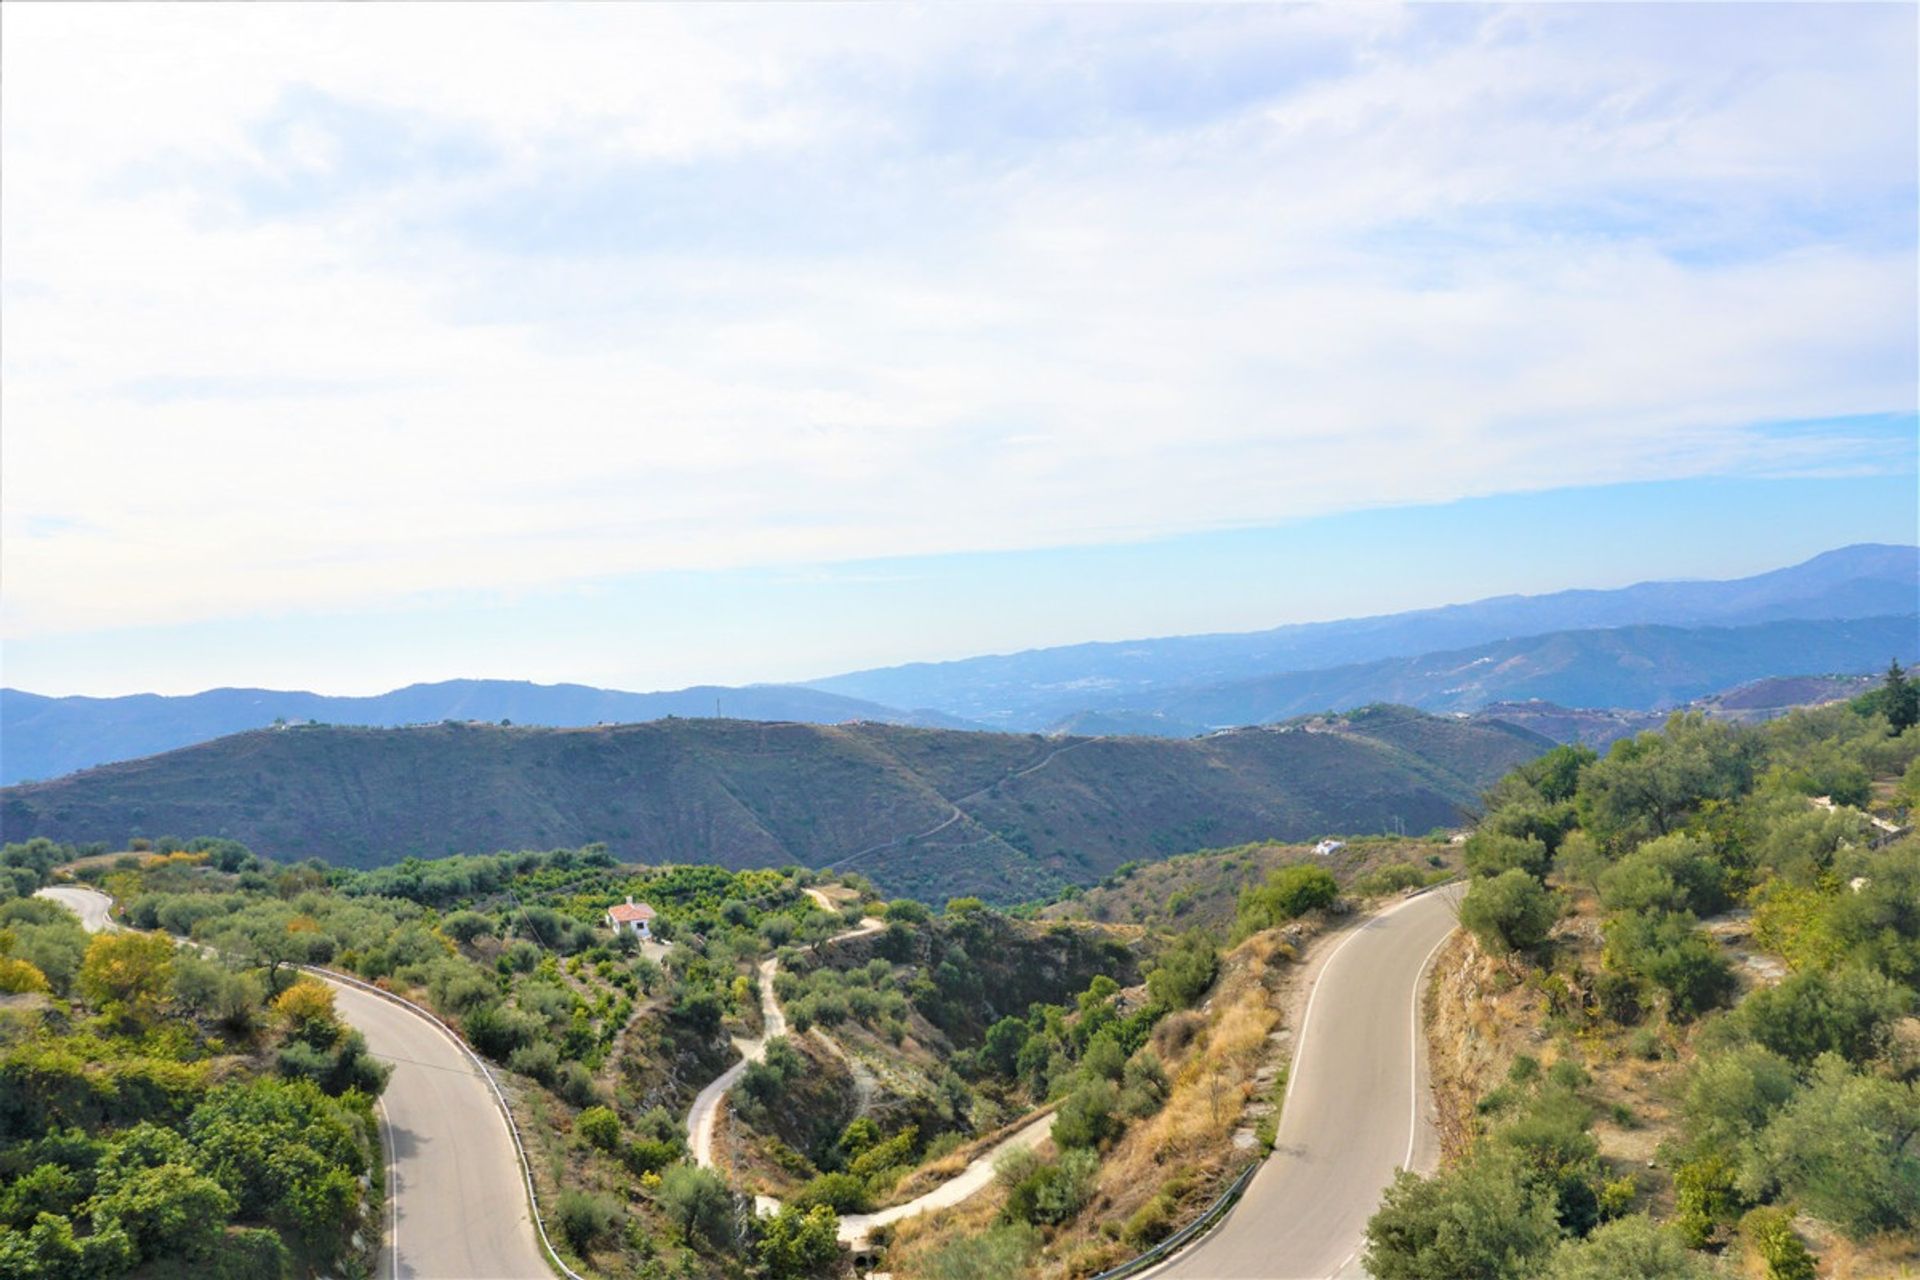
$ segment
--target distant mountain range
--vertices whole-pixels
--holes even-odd
[[[1488,703],[1473,712],[1476,720],[1495,720],[1525,728],[1562,743],[1578,742],[1603,750],[1616,740],[1659,728],[1673,712],[1629,710],[1614,708],[1571,708],[1541,699]],[[1714,718],[1749,723],[1775,718],[1794,708],[1821,705],[1858,696],[1879,684],[1878,676],[1769,677],[1690,701],[1681,709],[1700,712]]]
[[[1323,709],[1339,710],[1376,701],[1399,702],[1430,711],[1469,712],[1492,702],[1542,699],[1573,707],[1648,709],[1672,707],[1761,677],[1804,672],[1862,672],[1884,667],[1890,658],[1909,663],[1920,657],[1920,615],[1822,621],[1789,621],[1728,628],[1629,627],[1556,633],[1502,641],[1444,653],[1276,675],[1243,682],[1154,693],[1135,711],[1162,718],[1168,726],[1213,726],[1267,723]]]
[[[280,722],[383,727],[471,720],[566,727],[651,721],[671,716],[830,723],[864,720],[953,728],[973,727],[939,712],[905,712],[845,696],[799,686],[694,687],[671,692],[631,693],[568,684],[546,685],[504,680],[459,680],[415,685],[373,697],[336,697],[303,692],[226,687],[188,696],[50,697],[0,688],[0,785],[55,777],[83,768],[157,753]]]
[[[802,685],[706,686],[656,694],[478,679],[415,685],[378,696],[353,698],[253,689],[219,689],[184,697],[54,698],[0,689],[0,784],[43,779],[285,721],[387,727],[457,719],[566,727],[706,716],[829,724],[862,721],[953,728],[999,728],[1081,735],[1187,736],[1223,726],[1261,723],[1309,712],[1394,700],[1431,710],[1470,711],[1489,702],[1543,699],[1565,705],[1642,711],[1668,707],[1760,677],[1820,672],[1859,673],[1920,657],[1920,548],[1862,544],[1830,552],[1791,568],[1726,582],[1655,582],[1614,590],[1502,597],[1445,608],[1249,633],[1079,645],[935,664],[914,664],[836,676]]]
[[[1206,846],[1452,825],[1501,773],[1552,745],[1524,729],[1385,707],[1278,729],[1239,730],[1198,739],[1060,738],[877,725],[824,726],[704,719],[572,730],[441,723],[403,730],[315,727],[257,730],[48,782],[0,789],[0,837],[120,842],[134,835],[227,835],[276,858],[318,857],[369,867],[415,855],[604,842],[625,861],[838,866],[865,872],[887,891],[937,902],[966,893],[1005,903],[1097,881],[1123,863]]]
[[[1175,698],[1170,690],[1202,690],[1295,673],[1429,654],[1446,654],[1495,642],[1560,632],[1647,626],[1732,628],[1785,620],[1834,620],[1920,614],[1920,548],[1863,543],[1829,552],[1795,566],[1732,581],[1653,582],[1612,590],[1573,590],[1538,596],[1504,596],[1466,604],[1360,619],[1285,626],[1258,632],[1074,645],[940,663],[921,663],[864,671],[806,682],[815,688],[889,705],[931,708],[995,727],[1043,729],[1086,711],[1172,711],[1174,706],[1219,706],[1202,723],[1250,722],[1243,713],[1204,694]],[[1867,655],[1864,666],[1825,668],[1803,660],[1753,675],[1882,668],[1891,653]],[[1396,696],[1384,687],[1359,698],[1362,703]],[[1661,696],[1651,685],[1647,694],[1624,690],[1621,696]],[[1711,688],[1753,677],[1734,675]]]

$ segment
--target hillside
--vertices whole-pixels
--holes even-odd
[[[964,729],[967,725],[937,713],[907,713],[854,698],[794,686],[694,687],[668,692],[634,693],[569,684],[541,685],[523,681],[459,680],[409,686],[372,697],[336,697],[297,691],[225,688],[185,696],[47,697],[13,689],[0,689],[0,722],[6,729],[0,749],[0,786],[30,779],[44,780],[100,764],[154,754],[239,732],[269,727],[277,721],[387,727],[455,720],[479,720],[566,727],[721,714],[746,719],[838,723],[860,719]]]
[[[808,682],[812,687],[894,706],[928,707],[997,727],[1041,728],[1087,709],[1160,710],[1180,718],[1163,696],[1172,690],[1232,684],[1277,673],[1313,671],[1568,631],[1648,626],[1741,627],[1773,621],[1857,619],[1912,613],[1920,596],[1920,548],[1867,544],[1836,549],[1794,566],[1737,580],[1651,582],[1614,590],[1574,590],[1536,596],[1503,596],[1470,603],[1375,617],[1293,625],[1249,633],[1183,636],[1064,646],[938,663],[919,663],[850,673]],[[1758,676],[1810,669],[1807,662],[1791,662],[1696,689],[1692,695]],[[1401,698],[1391,688],[1377,687],[1354,696],[1357,702]],[[1247,718],[1208,716],[1204,723],[1247,723]],[[1867,666],[1884,666],[1884,653]]]
[[[1250,730],[1185,741],[1139,738],[1052,739],[866,724],[835,727],[707,719],[569,730],[458,724],[394,730],[311,727],[253,732],[0,793],[0,827],[6,839],[120,840],[132,835],[225,835],[282,860],[314,856],[367,868],[413,855],[605,843],[617,857],[646,863],[703,862],[734,868],[796,864],[862,871],[891,892],[939,901],[962,893],[1011,902],[1098,880],[1124,862],[1210,845],[1449,825],[1492,779],[1544,749],[1546,740],[1510,726],[1441,720],[1398,709],[1276,730]]]

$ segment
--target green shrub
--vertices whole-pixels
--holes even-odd
[[[1147,980],[1150,995],[1157,1004],[1170,1009],[1187,1008],[1198,1002],[1211,986],[1218,972],[1218,953],[1211,936],[1201,930],[1190,930],[1163,951]]]
[[[1816,1260],[1792,1229],[1789,1215],[1779,1208],[1763,1207],[1751,1211],[1740,1221],[1740,1235],[1767,1267],[1768,1280],[1815,1280]]]
[[[555,1081],[560,1064],[559,1048],[550,1041],[543,1040],[513,1050],[508,1059],[508,1065],[511,1070],[530,1077],[544,1084],[550,1085]]]
[[[491,918],[478,912],[464,910],[452,913],[441,920],[440,929],[444,934],[462,944],[469,944],[479,937],[491,934],[495,928]]]
[[[575,1121],[576,1132],[590,1145],[604,1151],[613,1151],[618,1147],[621,1135],[621,1125],[617,1114],[606,1106],[595,1106],[583,1110]]]
[[[1545,1280],[1708,1280],[1714,1273],[1704,1260],[1690,1252],[1675,1233],[1645,1215],[1631,1215],[1601,1226],[1584,1238],[1563,1242],[1553,1254],[1545,1272]]]
[[[623,1215],[620,1205],[612,1197],[569,1188],[561,1191],[556,1204],[556,1215],[563,1236],[574,1251],[582,1257],[588,1257],[596,1246],[611,1239]]]
[[[1735,1187],[1735,1170],[1726,1159],[1718,1155],[1709,1155],[1680,1165],[1675,1172],[1676,1211],[1675,1224],[1689,1248],[1702,1248],[1708,1244],[1718,1226],[1732,1223],[1742,1207],[1742,1200]]]
[[[1015,1152],[1002,1161],[996,1172],[1008,1189],[1005,1213],[1010,1221],[1054,1226],[1075,1217],[1091,1198],[1099,1170],[1099,1156],[1089,1149],[1067,1150],[1057,1162],[1044,1162],[1026,1151]]]
[[[1561,901],[1526,871],[1511,868],[1489,878],[1475,880],[1462,900],[1460,910],[1461,924],[1474,934],[1484,948],[1497,954],[1531,951],[1542,944],[1562,911]]]
[[[777,1213],[761,1222],[761,1235],[757,1249],[763,1267],[771,1280],[791,1280],[827,1274],[837,1269],[840,1258],[837,1216],[829,1206],[817,1205],[804,1212],[792,1205],[784,1205]]]
[[[734,1201],[724,1182],[712,1171],[686,1164],[677,1164],[665,1170],[658,1194],[662,1208],[687,1241],[703,1240],[717,1247],[725,1247],[733,1241]]]
[[[1547,844],[1537,837],[1506,834],[1483,829],[1477,832],[1466,841],[1463,851],[1466,868],[1474,877],[1491,877],[1509,870],[1518,869],[1535,878],[1544,876],[1551,862],[1551,854]]]
[[[1332,903],[1338,894],[1338,886],[1332,875],[1322,867],[1301,864],[1279,868],[1270,874],[1264,884],[1244,890],[1240,897],[1235,932],[1239,936],[1278,926],[1309,911]]]
[[[1146,1249],[1172,1233],[1175,1205],[1163,1194],[1151,1198],[1129,1217],[1122,1228],[1121,1237],[1127,1244],[1137,1249]]]
[[[1914,1135],[1920,1134],[1920,1087],[1876,1076],[1856,1074],[1835,1054],[1818,1059],[1808,1082],[1773,1119],[1759,1141],[1755,1168],[1743,1171],[1745,1184],[1772,1180],[1809,1212],[1836,1225],[1856,1240],[1884,1231],[1910,1231],[1920,1223],[1920,1151],[1915,1150]]]
[[[682,1144],[675,1142],[642,1138],[630,1142],[622,1151],[622,1158],[629,1170],[636,1174],[643,1174],[663,1170],[680,1158],[683,1153]]]
[[[844,1170],[819,1174],[794,1193],[788,1202],[799,1209],[809,1209],[817,1205],[824,1205],[839,1213],[854,1213],[867,1211],[870,1205],[868,1188],[865,1179]]]
[[[1794,1062],[1807,1063],[1829,1051],[1857,1063],[1876,1057],[1888,1046],[1893,1025],[1912,1005],[1912,994],[1881,974],[1852,965],[1831,974],[1817,971],[1794,974],[1774,987],[1753,992],[1740,1006],[1736,1016],[1754,1040]]]
[[[554,1086],[556,1093],[571,1105],[588,1109],[602,1103],[601,1092],[594,1080],[591,1072],[579,1061],[567,1061],[560,1066]]]
[[[1427,1179],[1402,1170],[1387,1190],[1382,1204],[1368,1222],[1365,1267],[1378,1280],[1430,1280],[1435,1277],[1473,1277],[1477,1280],[1535,1280],[1549,1251],[1562,1238],[1553,1196],[1516,1156],[1493,1152]]]
[[[1095,1146],[1118,1131],[1119,1126],[1115,1116],[1118,1104],[1118,1091],[1112,1081],[1096,1078],[1082,1084],[1061,1103],[1057,1111],[1052,1133],[1053,1141],[1063,1149]]]
[[[1365,897],[1376,897],[1424,886],[1428,881],[1428,873],[1412,863],[1398,863],[1381,867],[1356,879],[1352,886],[1354,892]]]
[[[1690,1019],[1722,1003],[1734,990],[1735,982],[1729,965],[1719,954],[1714,943],[1689,912],[1621,914],[1606,922],[1606,961],[1616,969],[1644,977],[1667,996],[1667,1010],[1678,1019]]]

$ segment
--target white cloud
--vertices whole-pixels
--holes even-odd
[[[3,559],[10,635],[367,603],[463,587],[515,587],[648,569],[783,564],[1109,540],[1572,483],[1870,465],[1839,437],[1783,437],[1767,424],[1915,408],[1914,15],[1910,9],[1062,10],[9,6],[5,19]]]

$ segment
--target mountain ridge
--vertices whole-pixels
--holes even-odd
[[[1655,580],[1612,589],[1577,588],[1538,595],[1508,595],[1393,614],[1296,624],[1254,631],[1095,642],[954,660],[876,668],[801,682],[806,686],[887,703],[930,707],[993,727],[1040,728],[1081,712],[1139,708],[1132,703],[1151,691],[1214,686],[1262,676],[1446,651],[1533,635],[1634,625],[1749,625],[1782,620],[1825,620],[1908,614],[1920,607],[1920,547],[1868,543],[1837,548],[1791,566],[1730,580]]]
[[[634,725],[556,729],[459,723],[382,730],[325,726],[256,730],[43,783],[0,789],[0,836],[119,841],[133,835],[226,835],[276,858],[320,857],[347,865],[374,866],[407,856],[605,843],[620,858],[650,862],[710,862],[729,867],[803,865],[857,869],[892,891],[938,900],[968,894],[1006,903],[1097,880],[1121,863],[1213,844],[1452,825],[1505,769],[1547,750],[1549,740],[1514,726],[1477,724],[1398,708],[1362,711],[1306,731],[1248,730],[1194,739],[1040,737],[872,724],[836,726],[727,720],[664,720]]]
[[[635,693],[570,683],[548,685],[525,681],[460,679],[412,684],[377,695],[350,696],[224,686],[190,695],[137,694],[100,698],[78,695],[51,697],[10,688],[0,689],[0,785],[53,777],[105,763],[148,756],[285,720],[382,727],[456,720],[508,720],[562,727],[713,715],[717,706],[743,719],[834,723],[862,719],[950,728],[971,727],[942,713],[905,711],[839,695],[791,685],[693,686],[678,690]]]
[[[1392,662],[1430,661],[1473,648],[1538,639],[1536,648],[1588,644],[1603,633],[1659,627],[1699,630],[1735,625],[1842,624],[1913,613],[1920,605],[1920,548],[1862,543],[1827,552],[1799,564],[1736,580],[1654,581],[1610,590],[1574,589],[1539,596],[1507,595],[1432,609],[1271,629],[1077,645],[857,672],[802,684],[708,685],[645,693],[523,681],[457,680],[415,684],[366,698],[226,687],[183,696],[52,697],[0,688],[0,785],[57,776],[101,763],[141,757],[282,720],[387,726],[471,719],[564,727],[710,715],[716,710],[745,719],[831,724],[862,720],[951,728],[1176,736],[1376,701],[1405,701],[1433,710],[1472,710],[1475,704],[1393,678]],[[1688,681],[1489,688],[1479,701],[1543,698],[1573,705],[1647,711],[1762,676],[1809,669],[1805,657],[1762,645],[1753,662],[1730,655]],[[1889,656],[1920,657],[1903,639],[1888,651],[1823,649],[1827,670],[1878,670]],[[1314,690],[1291,700],[1231,695],[1258,685]],[[1607,624],[1540,628],[1552,620]],[[1341,684],[1341,674],[1367,676],[1372,682]],[[1595,649],[1594,663],[1624,661]]]

